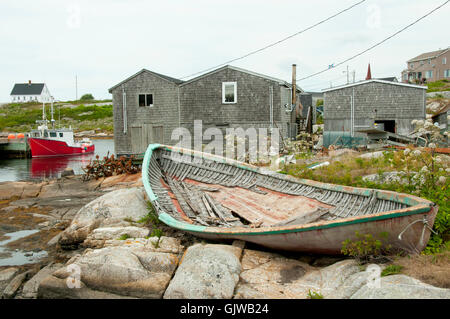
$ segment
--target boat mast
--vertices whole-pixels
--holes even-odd
[[[54,99],[52,95],[51,98],[51,119],[52,129],[56,128],[55,127],[54,112],[53,105]]]

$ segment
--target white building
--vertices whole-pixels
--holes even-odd
[[[19,83],[15,84],[10,94],[11,98],[11,102],[15,103],[20,102],[51,102],[51,96],[49,91],[45,83],[31,83],[31,79],[28,83]]]

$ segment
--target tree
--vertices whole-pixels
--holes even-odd
[[[88,93],[89,94],[85,94],[79,99],[82,100],[94,100],[94,98],[92,94]]]

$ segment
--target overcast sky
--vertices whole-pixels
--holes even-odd
[[[96,99],[112,98],[107,89],[144,68],[173,77],[180,78],[217,65],[279,40],[303,29],[361,0],[332,0],[281,0],[273,1],[251,0],[178,0],[174,1],[114,0],[85,1],[81,0],[1,0],[0,5],[0,101],[7,102],[14,83],[45,82],[56,100],[75,100],[75,75],[78,79],[78,97],[85,93],[92,93]],[[245,69],[290,81],[292,64],[297,63],[297,79],[306,76],[335,64],[365,49],[395,32],[446,1],[444,0],[367,0],[362,4],[315,28],[266,50],[230,64]],[[449,47],[450,3],[417,24],[380,46],[348,63],[350,72],[356,70],[356,81],[365,78],[369,61],[373,77],[400,76],[400,72],[406,67],[406,60],[425,52]],[[346,82],[346,64],[299,83],[302,89],[316,91]]]

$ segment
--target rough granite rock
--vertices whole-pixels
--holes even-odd
[[[109,227],[97,228],[91,233],[89,237],[99,240],[100,239],[107,240],[116,239],[123,235],[127,235],[131,238],[143,238],[149,235],[149,229],[140,227],[130,226],[124,227]]]
[[[243,270],[240,276],[240,281],[236,289],[235,299],[258,299],[262,298],[281,299],[291,298],[300,299],[307,298],[310,291],[322,294],[326,298],[332,298],[339,290],[347,278],[353,274],[359,272],[359,268],[354,260],[344,260],[323,268],[318,269],[298,260],[289,259],[273,253],[250,250],[245,250],[243,255],[242,262]],[[345,290],[339,293],[345,294]]]
[[[75,288],[69,289],[65,281],[52,276],[48,276],[40,284],[38,290],[38,299],[134,299],[136,298],[129,297],[98,291],[93,290],[87,287],[84,283],[80,282],[80,288]]]
[[[28,281],[25,284],[22,290],[22,292],[21,297],[24,298],[28,299],[35,298],[37,297],[38,287],[42,280],[49,276],[54,272],[64,266],[61,264],[54,264],[52,263],[43,268],[34,276]]]
[[[58,270],[41,282],[38,292],[38,298],[77,298],[88,295],[106,294],[108,298],[128,297],[147,298],[161,298],[173,274],[178,263],[178,255],[169,253],[156,252],[141,245],[130,244],[93,250],[87,249],[82,255],[71,258],[65,267]],[[66,283],[70,276],[75,276],[73,270],[69,267],[74,267],[79,270],[80,278],[80,288],[69,288]]]
[[[301,261],[286,258],[278,254],[246,249],[243,254],[242,261],[242,272],[240,275],[240,280],[236,288],[235,299],[261,299],[268,298],[272,299],[289,298],[306,298],[304,290],[299,289],[299,284],[304,276],[309,272],[316,269]]]
[[[27,272],[22,273],[14,277],[5,288],[1,297],[3,299],[9,299],[13,298],[22,284],[24,282],[31,271],[27,271]]]
[[[342,288],[348,278],[354,274],[360,272],[360,269],[357,262],[352,259],[348,259],[336,263],[316,271],[314,271],[306,275],[302,279],[301,286],[306,288],[306,294],[310,290],[322,294],[326,298],[332,298],[336,291]]]
[[[14,198],[19,199],[17,198],[21,198],[24,188],[28,183],[26,182],[12,182],[14,183],[8,182],[0,182],[0,200],[6,200]]]
[[[134,220],[138,220],[145,216],[148,212],[142,188],[131,188],[127,189],[122,189],[110,192],[92,201],[80,209],[74,218],[71,224],[62,234],[59,242],[62,246],[77,245],[83,242],[94,229],[102,227],[121,226],[126,226],[130,225],[123,219],[130,218]]]
[[[197,244],[188,248],[183,256],[181,264],[178,268],[164,295],[164,299],[178,299],[182,298],[189,299],[227,299],[232,298],[235,287],[239,279],[239,275],[241,271],[240,257],[242,252],[241,248],[229,245],[209,244],[205,245]]]
[[[392,275],[381,278],[379,287],[364,285],[351,296],[351,299],[450,299],[450,289],[439,288],[424,283],[416,279],[403,275]]]
[[[4,290],[11,280],[12,280],[19,270],[19,269],[15,267],[11,267],[0,271],[0,296],[1,296]]]
[[[132,245],[135,247],[144,247],[148,250],[158,252],[170,253],[175,254],[179,254],[183,253],[184,249],[184,245],[181,245],[180,240],[172,237],[161,236],[160,238],[156,237],[144,238],[137,238],[122,240],[106,240],[103,247],[108,247],[127,246]]]

